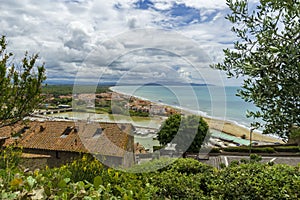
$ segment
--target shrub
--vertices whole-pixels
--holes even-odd
[[[0,168],[3,169],[15,169],[18,165],[20,161],[21,158],[22,150],[18,148],[14,148],[13,146],[9,146],[1,150],[0,155]]]
[[[209,153],[221,153],[220,148],[212,148]]]
[[[300,147],[298,146],[282,146],[280,147],[274,147],[275,151],[280,152],[300,152]]]
[[[239,165],[239,161],[238,160],[234,160],[230,162],[229,167],[234,167]]]
[[[300,171],[295,167],[284,165],[278,165],[270,166],[267,164],[255,163],[250,164],[242,164],[231,167],[225,168],[219,171],[216,176],[216,180],[211,184],[211,196],[217,199],[286,199],[300,199]]]
[[[298,126],[297,128],[293,128],[290,135],[289,134],[289,139],[295,139],[300,138],[300,129]]]
[[[248,159],[246,159],[244,158],[240,160],[240,163],[246,164],[250,162]]]
[[[190,174],[207,173],[213,173],[214,169],[213,167],[202,163],[194,159],[190,158],[179,158],[173,163],[167,167],[168,170],[174,172],[178,172],[184,174]]]
[[[146,162],[139,165],[136,165],[127,170],[131,173],[147,173],[155,171],[161,172],[166,170],[169,169],[170,165],[177,160],[174,158],[159,158],[161,159],[156,159],[149,162]]]
[[[151,184],[157,186],[158,190],[156,194],[158,197],[158,199],[202,199],[205,197],[203,189],[205,189],[205,187],[203,187],[202,182],[203,176],[191,174],[192,175],[182,175],[181,173],[177,172],[163,171],[165,172],[163,172],[152,177]]]
[[[80,159],[75,160],[71,163],[66,165],[65,168],[66,169],[67,169],[71,172],[71,176],[70,177],[72,181],[76,182],[80,181],[85,180],[89,182],[93,182],[94,178],[95,177],[100,174],[105,170],[106,170],[106,167],[102,165],[102,163],[93,157],[88,155],[82,155],[84,156]]]
[[[155,151],[159,150],[163,148],[163,146],[153,146],[153,151]]]
[[[256,154],[251,154],[250,157],[250,162],[260,162],[262,159],[262,157]]]
[[[145,117],[149,117],[149,112],[138,111],[130,110],[129,111],[130,116],[134,116]]]
[[[220,163],[219,167],[222,169],[226,167],[225,163]]]
[[[236,152],[245,153],[249,153],[250,149],[250,147],[226,147],[228,148],[224,148],[223,151],[228,152]],[[275,153],[275,152],[274,148],[270,147],[254,147],[256,148],[252,148],[251,151],[253,153]]]
[[[128,173],[105,167],[92,157],[85,156],[81,159],[77,161],[59,168],[47,168],[39,171],[29,172],[25,173],[21,171],[8,171],[5,169],[0,169],[0,199],[300,199],[300,164],[296,167],[284,165],[279,165],[272,163],[264,164],[253,162],[259,160],[261,156],[251,155],[251,160],[246,164],[236,161],[231,162],[230,166],[219,170],[199,162],[193,159],[162,159],[139,165],[141,171],[144,167],[159,169],[161,170],[148,173]]]

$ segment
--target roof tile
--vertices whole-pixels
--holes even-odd
[[[22,133],[22,137],[16,139],[18,146],[25,148],[36,149],[53,150],[64,151],[83,152],[98,153],[104,155],[119,156],[123,156],[127,148],[129,137],[134,137],[131,135],[132,128],[131,124],[101,123],[74,122],[60,121],[51,121],[39,122],[35,121],[28,124],[29,129]],[[10,137],[10,130],[6,127],[0,128],[0,137]],[[97,137],[93,137],[98,128],[102,128],[102,133]],[[6,140],[4,145],[8,145],[12,143],[12,138]],[[14,129],[20,130],[25,126],[23,125],[19,125]]]

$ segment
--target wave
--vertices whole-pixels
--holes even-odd
[[[182,106],[172,104],[160,101],[159,100],[155,101],[152,99],[147,98],[137,95],[133,95],[117,89],[114,87],[110,87],[109,89],[114,92],[129,96],[135,97],[136,98],[154,103],[158,105],[173,107],[174,108],[182,111],[185,113],[190,114],[194,114],[205,118],[223,121],[225,123],[230,123],[240,127],[248,129],[250,132],[251,127],[250,127],[246,125],[241,122],[237,122],[237,121],[226,118],[226,116],[222,117],[212,116],[210,116],[207,112],[199,110],[195,110]],[[262,130],[256,129],[255,132],[260,133],[262,133]]]

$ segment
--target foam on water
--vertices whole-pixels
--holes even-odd
[[[240,98],[235,95],[239,87],[225,87],[225,88],[214,86],[143,86],[139,87],[135,86],[117,86],[109,88],[113,91],[153,102],[157,104],[170,106],[184,111],[202,116],[221,120],[225,120],[235,124],[249,129],[250,125],[253,121],[253,120],[246,117],[246,111],[248,110],[257,111],[258,109],[253,104],[245,102]]]

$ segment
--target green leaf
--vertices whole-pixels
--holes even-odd
[[[96,188],[100,188],[98,187],[103,184],[103,181],[101,176],[96,176],[94,179],[93,183]]]
[[[67,184],[65,180],[63,179],[59,181],[58,186],[60,189],[66,188],[67,186]]]
[[[34,184],[35,186],[36,181],[37,180],[32,177],[32,176],[28,176],[30,177],[26,177],[28,178],[26,179],[28,184],[30,187],[31,188],[33,188]]]

